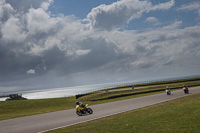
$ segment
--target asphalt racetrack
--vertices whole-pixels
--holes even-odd
[[[0,121],[0,133],[32,133],[43,132],[63,127],[71,126],[72,125],[97,119],[116,114],[148,106],[167,101],[185,96],[200,92],[200,87],[196,87],[192,88],[189,88],[190,94],[185,95],[182,90],[174,91],[173,90],[172,95],[166,95],[166,93],[163,93],[141,97],[130,99],[124,100],[108,103],[95,105],[93,106],[88,106],[93,109],[93,114],[91,115],[79,116],[75,113],[75,109],[72,109],[54,112],[36,115],[18,118],[5,120]]]

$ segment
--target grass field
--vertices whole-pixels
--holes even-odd
[[[129,86],[117,87],[106,90],[102,90],[91,93],[88,95],[81,97],[80,100],[92,101],[107,100],[114,99],[122,97],[132,96],[140,94],[150,93],[154,91],[158,92],[159,91],[164,91],[167,85],[172,90],[182,89],[183,85],[185,84],[190,87],[196,86],[200,86],[200,78],[195,78],[193,79],[189,79],[170,81],[166,81],[149,83],[137,84],[135,86],[133,91],[132,86]]]
[[[90,105],[98,104],[103,103],[126,99],[131,98],[154,94],[164,92],[164,91],[155,92],[151,93],[139,94],[135,95],[123,96],[125,94],[129,94],[133,93],[149,91],[149,90],[164,89],[167,85],[171,88],[181,89],[183,84],[185,84],[189,86],[200,86],[200,78],[196,78],[192,80],[190,79],[179,80],[173,81],[168,81],[149,83],[136,85],[135,89],[133,91],[130,86],[122,87],[118,87],[109,89],[107,93],[105,90],[93,92],[90,95],[84,96],[79,99],[78,100],[84,103],[88,103]],[[32,115],[50,112],[68,109],[73,108],[75,108],[75,101],[77,100],[74,95],[73,97],[69,97],[57,98],[49,99],[29,100],[9,101],[3,102],[5,101],[0,101],[0,120],[2,120],[19,117]],[[116,95],[120,97],[114,98],[108,98]],[[95,99],[100,99],[102,98],[107,98],[104,100],[97,100]]]
[[[88,122],[52,131],[48,132],[51,133],[107,133],[135,133],[133,132],[140,133],[195,133],[199,133],[200,129],[200,93],[196,93],[198,94],[189,95],[185,97],[166,102],[151,106],[139,109],[124,113]]]

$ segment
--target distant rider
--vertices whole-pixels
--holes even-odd
[[[183,91],[186,93],[184,94],[188,93],[188,88],[185,84],[183,87]]]
[[[167,95],[170,95],[171,93],[170,89],[167,85],[166,87],[166,91]]]
[[[168,86],[166,86],[166,92],[169,91],[170,91],[170,90]]]

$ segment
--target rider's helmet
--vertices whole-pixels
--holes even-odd
[[[79,105],[79,101],[76,101],[76,105]]]
[[[168,89],[168,86],[166,86],[166,89]]]

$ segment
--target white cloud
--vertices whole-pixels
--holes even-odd
[[[89,49],[86,50],[76,50],[76,54],[80,56],[88,54],[88,53],[92,51]]]
[[[90,22],[90,26],[93,28],[101,28],[109,30],[111,30],[113,27],[122,25],[134,19],[141,17],[142,13],[156,10],[166,10],[170,8],[174,5],[174,0],[164,3],[153,6],[151,2],[147,1],[131,0],[120,0],[122,1],[118,1],[110,5],[101,5],[97,7],[92,9],[92,10],[87,16],[88,21]]]
[[[170,25],[163,26],[161,29],[162,30],[172,30],[176,29],[180,27],[182,23],[182,21],[176,21]]]
[[[160,25],[160,23],[158,19],[154,17],[148,17],[146,20],[146,22],[151,23],[155,25]]]
[[[190,27],[182,29],[178,29],[181,23],[180,21],[176,21],[172,24],[161,28],[152,29],[152,30],[140,33],[130,32],[125,31],[123,32],[116,32],[116,31],[111,34],[107,34],[108,38],[112,39],[113,42],[117,42],[116,44],[119,48],[118,52],[123,52],[130,55],[135,58],[129,60],[131,67],[140,68],[147,68],[155,70],[162,69],[168,67],[167,69],[172,69],[178,66],[182,68],[187,67],[195,60],[197,60],[197,55],[199,54],[198,49],[200,49],[200,44],[199,46],[200,40],[197,36],[200,35],[199,26]],[[183,66],[181,62],[185,62]],[[199,64],[200,62],[195,62]]]
[[[174,7],[175,1],[176,0],[171,0],[171,1],[164,3],[159,4],[152,7],[150,10],[167,10],[171,8],[173,5]]]
[[[183,11],[197,11],[197,12],[200,17],[200,2],[195,2],[191,3],[183,5],[179,8],[176,10]]]
[[[19,19],[14,17],[10,17],[7,21],[8,22],[5,22],[2,26],[2,30],[1,28],[2,35],[3,33],[2,39],[6,41],[10,41],[23,42],[26,36],[25,33],[20,26],[21,26],[20,23]]]
[[[41,4],[41,8],[44,8],[42,9],[47,10],[49,7],[52,2],[53,4],[53,0],[46,0],[48,1],[43,1]]]
[[[46,32],[50,32],[51,29],[53,29],[57,22],[56,19],[50,17],[50,15],[41,8],[35,9],[31,8],[30,10],[29,8],[29,11],[26,16],[27,16],[26,21],[27,19],[27,27],[30,34],[37,34],[43,32],[48,33]]]
[[[27,74],[35,74],[35,70],[33,69],[29,69],[27,72]]]
[[[45,70],[47,70],[47,68],[45,67],[42,68]]]
[[[3,17],[7,17],[14,12],[14,10],[11,5],[5,2],[5,0],[1,0],[0,3],[0,20],[3,21],[2,19]]]

